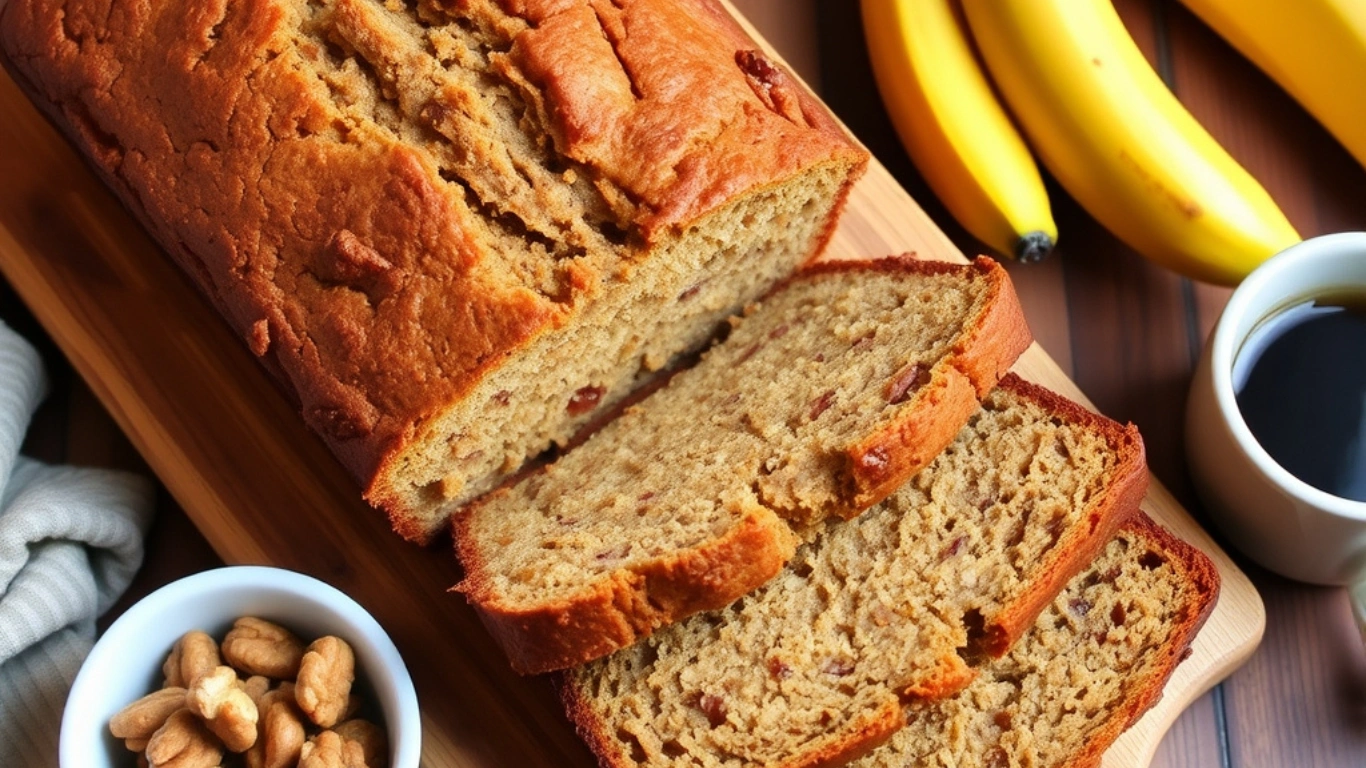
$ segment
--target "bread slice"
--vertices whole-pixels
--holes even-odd
[[[14,0],[0,3],[0,44],[27,91],[65,131],[279,381],[312,427],[404,537],[423,542],[444,529],[448,514],[516,472],[527,460],[564,441],[675,358],[701,349],[731,315],[820,252],[867,157],[818,101],[747,36],[717,0],[632,0],[628,2],[257,0],[111,5],[107,0]]]
[[[454,521],[455,542],[467,576],[460,586],[521,673],[558,669],[605,655],[689,614],[727,604],[774,576],[794,551],[799,531],[831,516],[848,517],[875,503],[941,451],[1031,339],[1004,269],[986,258],[967,266],[904,260],[820,265],[768,297],[695,365],[545,470],[486,498]]]
[[[1198,549],[1180,540],[1143,514],[1120,530],[1087,571],[1075,578],[1006,656],[987,665],[969,687],[953,697],[939,702],[914,704],[907,709],[907,724],[888,744],[852,764],[850,768],[956,768],[960,766],[1061,768],[1089,768],[1099,764],[1105,750],[1157,700],[1177,664],[1189,655],[1191,642],[1217,603],[1220,580],[1214,564]]]
[[[834,522],[801,549],[782,574],[748,597],[662,630],[641,643],[564,675],[563,694],[569,715],[605,766],[802,766],[836,764],[868,752],[903,727],[905,700],[944,698],[971,682],[975,664],[1006,651],[1075,573],[1084,568],[1122,522],[1136,513],[1147,479],[1141,440],[1133,426],[1123,427],[1010,374],[939,457],[883,503],[851,520]]]

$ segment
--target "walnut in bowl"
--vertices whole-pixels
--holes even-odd
[[[245,566],[212,570],[176,581],[143,599],[117,620],[97,643],[76,677],[63,717],[60,748],[61,766],[129,766],[146,763],[153,733],[164,730],[156,754],[202,749],[205,760],[219,756],[250,764],[281,764],[278,746],[294,740],[292,765],[312,754],[317,765],[331,764],[322,758],[364,745],[384,745],[364,762],[393,768],[417,768],[420,755],[420,718],[411,678],[393,643],[374,618],[345,594],[311,577],[281,569]],[[188,752],[171,756],[176,766],[193,757]],[[269,760],[265,735],[278,743]]]

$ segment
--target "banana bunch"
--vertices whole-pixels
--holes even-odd
[[[1351,0],[1181,0],[1185,6],[1266,73],[1312,114],[1359,162],[1366,166],[1366,76],[1366,3]]]
[[[1033,149],[1063,187],[1106,228],[1148,258],[1195,279],[1233,285],[1268,257],[1301,239],[1262,187],[1231,158],[1178,102],[1144,58],[1108,0],[961,0],[967,26],[991,76]],[[903,66],[900,84],[884,73],[893,66],[878,59],[931,60],[913,51],[920,35],[903,32],[901,52],[873,41],[888,34],[872,25],[890,26],[885,7],[896,6],[898,19],[918,18],[927,6],[946,6],[955,0],[863,0],[870,50],[881,89],[913,92],[887,104],[912,157],[938,155],[920,166],[931,186],[949,202],[959,188],[980,186],[1028,198],[1043,191],[1019,192],[1029,184],[987,176],[976,164],[946,158],[975,135],[947,122],[930,98],[916,105],[917,94],[936,93],[955,104],[979,98],[975,78],[963,74],[966,65]],[[954,137],[948,150],[922,138],[931,129],[905,130],[899,126],[916,121],[936,123],[939,131]],[[976,134],[1007,145],[1006,127],[978,128]],[[968,174],[930,170],[935,164],[946,169],[960,161]],[[985,221],[989,214],[978,211],[970,215]],[[869,13],[882,5],[885,16]],[[987,203],[1005,209],[994,197]]]
[[[869,52],[879,89],[890,116],[913,162],[948,210],[969,233],[987,245],[1026,262],[1042,260],[1056,243],[1057,231],[1041,176],[1031,153],[996,98],[976,59],[952,0],[863,0],[861,7]]]

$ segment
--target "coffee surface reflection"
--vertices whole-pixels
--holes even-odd
[[[1233,369],[1233,385],[1239,410],[1255,438],[1278,464],[1311,486],[1346,499],[1366,502],[1366,294],[1324,297],[1293,306],[1268,319],[1249,335],[1239,352]]]

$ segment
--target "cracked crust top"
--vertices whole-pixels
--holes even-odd
[[[715,0],[578,0],[367,2],[360,0],[207,0],[190,4],[95,0],[13,0],[0,7],[0,43],[26,89],[87,153],[99,171],[282,381],[310,424],[363,484],[372,503],[395,497],[377,478],[398,449],[425,436],[425,423],[540,335],[571,323],[604,281],[620,279],[659,244],[723,205],[818,165],[860,168],[865,158],[813,99],[761,55]]]

